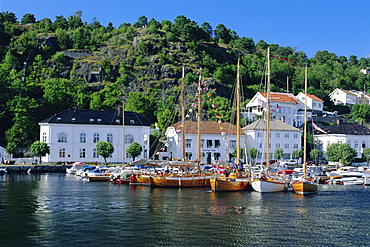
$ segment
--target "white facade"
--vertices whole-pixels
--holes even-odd
[[[50,147],[50,154],[42,158],[42,162],[50,163],[63,162],[100,162],[104,161],[104,157],[99,157],[96,153],[96,143],[99,141],[111,142],[115,150],[111,156],[107,158],[107,162],[116,163],[128,162],[134,161],[126,152],[123,158],[123,131],[124,129],[125,149],[133,142],[137,142],[141,145],[143,150],[141,155],[135,159],[149,158],[149,145],[150,127],[148,120],[132,112],[125,112],[125,127],[122,126],[122,116],[114,112],[92,111],[78,111],[68,110],[43,121],[39,123],[40,127],[40,141],[47,143]],[[146,120],[144,124],[142,122]]]
[[[330,94],[329,95],[331,101],[334,102],[335,105],[352,105],[357,104],[357,95],[354,93],[350,91],[342,89],[337,88]]]
[[[271,99],[270,100],[271,115],[273,118],[281,120],[295,127],[298,127],[302,125],[304,121],[304,101],[305,93],[300,93],[297,97],[290,93],[286,93],[272,92],[270,95]],[[246,106],[249,111],[245,114],[251,122],[253,119],[254,121],[255,115],[262,116],[266,110],[267,102],[266,93],[258,92]],[[307,94],[308,95],[307,100],[307,122],[312,118],[312,114],[316,113],[321,113],[323,110],[323,101],[316,96]]]
[[[324,101],[317,97],[313,95],[307,94],[307,110],[309,110],[313,112],[323,112],[323,103]],[[305,97],[306,99],[306,94],[301,92],[295,97],[302,103],[302,107],[304,107]]]
[[[370,130],[366,127],[360,124],[356,123],[340,123],[336,126],[332,127],[328,130],[327,129],[328,134],[315,134],[314,136],[318,149],[324,154],[329,144],[340,143],[347,143],[351,147],[356,150],[358,159],[362,157],[363,149],[370,147]]]
[[[302,149],[301,142],[302,130],[299,129],[279,120],[270,120],[270,138],[269,153],[270,159],[274,159],[273,155],[276,149],[279,148],[283,149],[283,159],[293,159],[292,155],[293,151],[298,149]],[[246,145],[249,148],[247,149],[254,148],[258,149],[260,155],[257,159],[257,162],[265,161],[266,155],[266,121],[263,119],[259,119],[253,123],[243,128],[243,129],[247,136],[247,140]]]
[[[202,130],[201,131],[201,164],[214,163],[217,161],[229,161],[231,158],[231,154],[237,143],[236,126],[226,123],[218,123],[214,121],[204,121],[201,125]],[[174,159],[182,159],[182,136],[180,124],[178,123],[169,127],[166,132],[167,140],[167,150],[166,155]],[[186,121],[184,125],[185,131],[185,144],[186,160],[198,160],[198,136],[196,128],[197,124],[196,122]],[[245,134],[241,129],[241,137],[240,144],[243,149],[245,142]]]

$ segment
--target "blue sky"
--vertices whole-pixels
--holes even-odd
[[[82,20],[91,23],[94,17],[105,26],[111,21],[116,28],[123,23],[135,23],[141,15],[145,15],[149,21],[152,17],[158,21],[167,20],[173,21],[177,16],[182,15],[196,22],[200,25],[204,22],[209,22],[214,29],[218,24],[223,24],[228,28],[236,32],[239,36],[251,38],[256,42],[262,39],[269,43],[277,44],[284,47],[289,46],[306,53],[308,57],[313,57],[317,51],[324,50],[345,56],[355,55],[360,58],[370,54],[370,0],[364,0],[249,0],[182,0],[107,0],[103,1],[91,0],[0,0],[0,11],[7,11],[15,13],[19,22],[24,14],[29,13],[34,14],[37,20],[44,18],[50,18],[53,22],[56,16],[62,15],[67,17],[80,10],[82,11]]]

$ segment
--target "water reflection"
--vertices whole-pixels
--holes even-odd
[[[3,176],[1,182],[1,188],[0,199],[1,203],[0,218],[0,238],[4,246],[9,245],[15,246],[28,245],[32,246],[36,242],[31,238],[35,234],[40,234],[39,223],[36,213],[40,207],[39,203],[35,194],[39,188],[39,179],[36,177],[30,179],[29,175],[22,174],[18,176]]]
[[[227,193],[214,193],[207,189],[197,188],[152,188],[145,186],[133,186],[88,182],[67,174],[42,174],[40,175],[11,175],[0,177],[1,220],[0,233],[1,239],[6,239],[5,245],[48,246],[128,246],[295,246],[359,246],[369,237],[367,231],[370,213],[369,190],[362,187],[350,187],[330,185],[322,185],[318,194],[306,196],[288,192],[278,193],[259,193],[250,191]]]

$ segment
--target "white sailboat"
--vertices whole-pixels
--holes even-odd
[[[251,181],[251,185],[254,190],[261,193],[268,192],[281,192],[286,190],[285,181],[276,179],[272,177],[267,174],[262,174],[259,178]],[[267,107],[265,115],[266,127],[266,169],[268,173],[269,166],[270,154],[269,155],[270,149],[269,147],[270,143],[270,110],[271,112],[270,105],[270,51],[268,47],[267,56]]]
[[[306,143],[307,135],[307,65],[305,68],[305,93],[304,114],[304,145],[303,166],[303,177],[299,180],[292,183],[292,187],[295,192],[296,193],[305,195],[306,194],[310,194],[317,193],[318,191],[318,184],[312,180],[307,178],[307,166],[306,162],[307,152],[307,141]]]

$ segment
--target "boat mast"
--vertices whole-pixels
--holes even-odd
[[[267,107],[265,119],[266,121],[266,168],[269,168],[270,152],[270,109],[270,49],[268,46],[267,55]]]
[[[236,118],[237,132],[237,157],[236,163],[239,168],[241,155],[240,148],[240,59],[238,59],[237,70],[237,76],[236,95],[236,104],[237,110],[236,108],[237,114]]]
[[[124,165],[125,157],[125,133],[124,128],[125,118],[124,114],[125,116],[124,100],[123,98],[122,101],[122,165]]]
[[[200,69],[200,72],[198,84],[198,91],[197,95],[198,105],[197,122],[197,126],[198,144],[198,156],[197,161],[198,159],[198,164],[202,163],[201,162],[202,153],[201,152],[201,77],[202,69]]]
[[[303,161],[304,179],[306,178],[307,168],[306,169],[307,151],[307,140],[306,142],[307,136],[307,65],[306,63],[305,72],[305,82],[304,80],[305,85],[304,94],[305,92],[304,110],[304,146]]]
[[[185,92],[184,77],[184,67],[182,67],[182,88],[181,92],[182,104],[182,110],[181,108],[182,114],[182,127],[181,131],[182,135],[182,161],[185,161],[185,126],[185,95],[184,90]]]

